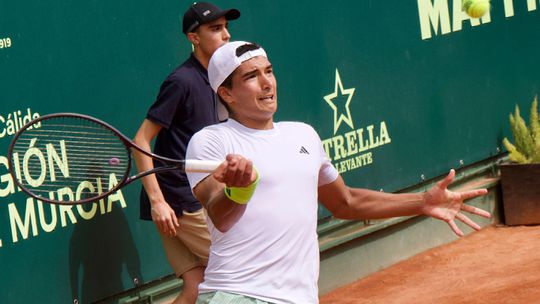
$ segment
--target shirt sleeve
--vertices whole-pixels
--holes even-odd
[[[314,130],[317,140],[318,140],[319,152],[321,160],[321,166],[319,172],[318,185],[319,187],[334,182],[338,178],[339,174],[337,170],[333,165],[328,157],[321,140],[318,134]]]
[[[194,135],[189,142],[186,154],[186,159],[200,160],[223,161],[225,160],[226,154],[223,143],[219,135],[211,130],[207,129],[203,129]],[[207,177],[211,173],[203,173],[187,172],[186,174],[191,188],[193,189],[197,184]]]
[[[188,99],[186,97],[188,93],[186,87],[179,84],[171,79],[167,79],[161,86],[157,98],[148,111],[146,118],[158,124],[167,129],[169,128],[178,110],[187,107],[186,103]]]

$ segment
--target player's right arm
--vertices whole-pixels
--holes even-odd
[[[174,236],[176,233],[176,229],[179,225],[178,220],[174,212],[174,211],[166,201],[160,188],[155,174],[151,174],[142,178],[142,183],[151,203],[151,210],[152,218],[158,229],[164,234]],[[151,142],[157,135],[161,129],[161,126],[145,118],[134,138],[133,142],[146,151],[151,151]],[[142,172],[153,169],[154,165],[152,159],[133,148],[134,153],[133,154],[138,171]]]
[[[204,206],[213,224],[220,232],[225,233],[235,225],[245,212],[247,204],[239,204],[228,197],[225,193],[225,187],[245,188],[256,182],[257,178],[257,174],[251,161],[239,155],[228,154],[225,160],[213,174],[208,176],[200,182],[192,189],[195,196]]]

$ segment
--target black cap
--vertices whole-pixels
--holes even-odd
[[[240,12],[236,9],[221,10],[220,8],[210,3],[204,2],[195,2],[188,8],[183,17],[183,33],[186,34],[195,30],[199,25],[207,23],[218,19],[224,16],[228,20],[234,20],[240,18]]]

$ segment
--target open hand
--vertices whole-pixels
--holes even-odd
[[[476,230],[480,230],[482,228],[462,212],[466,212],[487,218],[491,217],[490,213],[486,211],[463,203],[465,200],[480,196],[487,194],[487,189],[481,189],[459,192],[454,192],[447,189],[455,177],[455,171],[453,168],[442,182],[441,181],[424,193],[424,203],[422,209],[423,213],[427,215],[447,222],[454,233],[459,236],[464,236],[463,232],[459,229],[454,220],[457,219]]]

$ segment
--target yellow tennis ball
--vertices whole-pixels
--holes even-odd
[[[488,0],[463,0],[462,4],[462,8],[470,17],[475,18],[479,18],[483,16],[490,8],[490,1]]]

